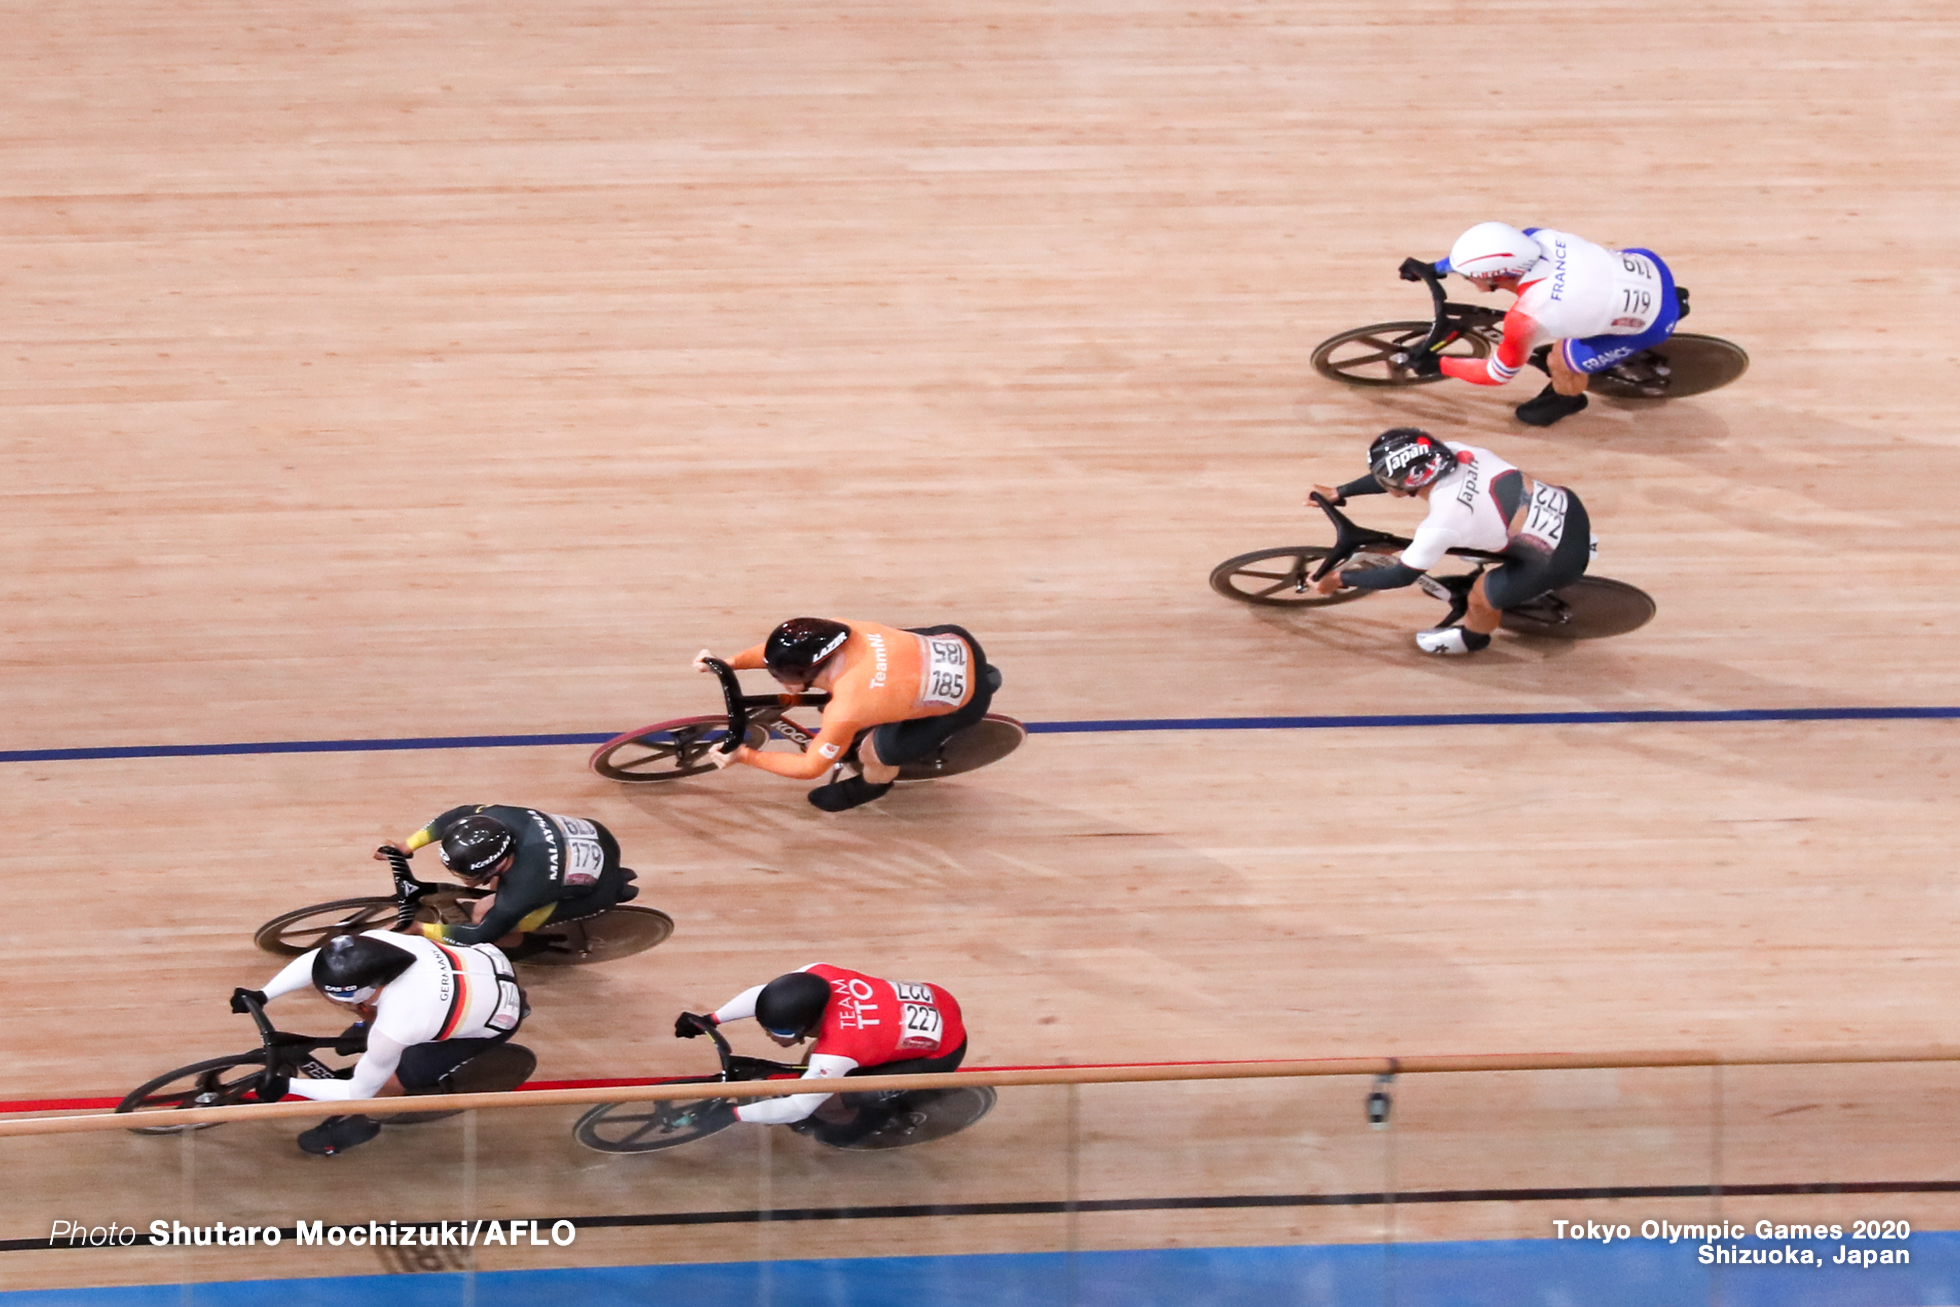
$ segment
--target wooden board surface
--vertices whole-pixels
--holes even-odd
[[[6,350],[0,351],[5,749],[610,731],[715,707],[694,651],[733,652],[795,612],[970,626],[1007,677],[997,708],[1033,722],[1271,715],[1919,706],[1954,703],[1957,528],[1941,486],[1957,441],[1941,388],[1953,378],[1955,23],[1941,6],[1655,4],[1618,23],[1533,3],[1369,11],[1299,0],[1204,12],[1170,4],[720,5],[174,5],[130,1],[15,14],[0,58]],[[249,931],[276,911],[383,885],[366,851],[457,801],[516,801],[605,820],[678,933],[649,955],[536,980],[531,1042],[549,1079],[699,1070],[704,1055],[667,1037],[672,1017],[814,958],[947,983],[968,1008],[977,1063],[1720,1045],[1952,1042],[1951,721],[1042,734],[1000,767],[826,819],[792,785],[745,773],[635,794],[588,775],[579,747],[1,763],[5,1098],[116,1094],[170,1065],[248,1045],[223,996],[272,974]],[[1652,592],[1657,620],[1625,639],[1570,647],[1507,640],[1476,661],[1425,661],[1408,639],[1439,610],[1411,593],[1305,616],[1239,609],[1205,588],[1212,564],[1253,547],[1323,540],[1304,488],[1354,475],[1373,432],[1409,420],[1478,443],[1583,495],[1603,543],[1596,569]],[[1659,407],[1603,404],[1546,432],[1509,418],[1531,387],[1369,395],[1320,380],[1305,359],[1333,331],[1425,310],[1393,268],[1491,216],[1659,249],[1695,293],[1691,328],[1742,342],[1754,363],[1732,389]],[[175,1153],[143,1140],[98,1165],[71,1141],[7,1142],[24,1202],[3,1237],[181,1183]],[[1002,1193],[1059,1166],[1038,1100],[922,1162],[917,1192]],[[306,1171],[282,1131],[214,1137],[240,1193],[417,1185],[422,1165],[388,1144]],[[1559,1179],[1586,1149],[1465,1087],[1439,1093],[1428,1127],[1488,1146],[1493,1172]],[[1877,1073],[1845,1082],[1866,1157],[1931,1139],[1925,1174],[1951,1174],[1936,1076],[1891,1115]],[[281,1265],[141,1263],[5,1254],[0,1286],[274,1273]],[[1148,1137],[1114,1144],[1103,1193],[1175,1193],[1185,1168]],[[1413,1237],[1543,1233],[1541,1212],[1436,1208],[1397,1228]],[[1009,1218],[917,1237],[917,1251],[1061,1246],[1050,1222]],[[1349,1084],[1261,1116],[1373,1147]],[[1844,1130],[1818,1125],[1762,1146],[1809,1180],[1848,1166]],[[1272,1238],[1377,1238],[1375,1215],[1320,1216],[1239,1229]],[[558,1113],[508,1180],[545,1195],[567,1148]],[[1096,1216],[1075,1233],[1085,1247],[1163,1241],[1157,1218]],[[590,1172],[579,1211],[640,1211],[634,1171]],[[1741,1096],[1762,1121],[1806,1102],[1807,1071]],[[816,1171],[815,1189],[873,1201],[886,1184]],[[690,1254],[610,1235],[596,1261]],[[1655,1119],[1692,1121],[1700,1089],[1660,1092]],[[1248,1192],[1320,1182],[1245,1165]],[[1411,506],[1370,502],[1364,521],[1406,527]],[[891,1244],[832,1231],[833,1252]]]

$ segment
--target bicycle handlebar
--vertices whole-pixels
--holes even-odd
[[[1309,497],[1327,516],[1335,528],[1336,536],[1334,544],[1320,566],[1308,577],[1309,581],[1317,582],[1351,558],[1365,545],[1385,544],[1400,548],[1411,543],[1408,538],[1360,526],[1339,511],[1339,507],[1314,490]]]
[[[1432,351],[1443,338],[1449,323],[1446,303],[1447,294],[1433,264],[1412,257],[1404,259],[1398,269],[1400,277],[1407,281],[1420,281],[1426,285],[1433,301],[1433,321],[1430,329],[1421,342],[1409,348],[1409,356]]]
[[[410,868],[407,854],[395,845],[381,845],[378,850],[390,865],[393,876],[398,907],[394,929],[398,932],[407,933],[412,925],[421,899],[434,887],[416,878]]]
[[[710,656],[702,660],[717,677],[722,688],[729,725],[728,734],[717,747],[722,754],[732,754],[742,743],[747,733],[748,719],[747,707],[735,670],[723,660]]]

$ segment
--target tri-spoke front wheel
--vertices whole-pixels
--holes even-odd
[[[1323,376],[1345,384],[1364,387],[1402,387],[1428,384],[1443,379],[1440,375],[1419,376],[1403,362],[1397,362],[1425,339],[1433,324],[1425,321],[1404,321],[1375,324],[1341,333],[1322,342],[1311,355],[1312,366]],[[1485,358],[1490,352],[1492,344],[1475,330],[1465,332],[1441,351],[1441,356],[1469,359]]]
[[[735,1124],[734,1103],[727,1098],[677,1102],[644,1102],[599,1104],[583,1115],[574,1128],[575,1139],[587,1148],[608,1153],[639,1153],[671,1148],[718,1132]]]
[[[590,757],[590,769],[607,779],[627,783],[646,783],[668,781],[715,771],[709,750],[719,747],[728,734],[729,722],[726,714],[673,719],[621,735],[601,745]],[[759,729],[752,729],[746,743],[760,748],[767,735]]]
[[[1229,559],[1214,568],[1209,579],[1212,589],[1223,596],[1256,606],[1317,607],[1350,602],[1371,592],[1356,588],[1341,589],[1323,597],[1311,589],[1311,576],[1331,552],[1327,548],[1302,546],[1260,550]],[[1391,565],[1395,556],[1362,549],[1341,565],[1344,571]]]
[[[282,956],[296,956],[321,945],[334,936],[395,926],[398,902],[392,897],[376,896],[335,901],[297,909],[273,918],[255,932],[255,944],[264,951]],[[481,892],[450,886],[440,886],[425,895],[417,907],[415,921],[460,925],[469,923],[468,912],[461,905],[462,899],[475,897]]]
[[[228,1106],[240,1103],[260,1084],[265,1061],[263,1051],[209,1060],[172,1070],[134,1089],[119,1102],[115,1112],[140,1114],[145,1120],[161,1122],[132,1127],[132,1134],[167,1135],[211,1128],[220,1122],[168,1124],[166,1114],[189,1108]]]

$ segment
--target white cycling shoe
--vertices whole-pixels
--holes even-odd
[[[1430,654],[1450,656],[1463,655],[1481,650],[1489,646],[1491,640],[1490,636],[1469,631],[1460,626],[1452,626],[1424,630],[1416,633],[1415,642],[1420,649]]]

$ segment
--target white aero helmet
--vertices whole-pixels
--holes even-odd
[[[1542,249],[1532,237],[1505,223],[1492,221],[1477,224],[1463,233],[1453,245],[1448,259],[1450,270],[1474,279],[1521,275],[1542,258]]]

